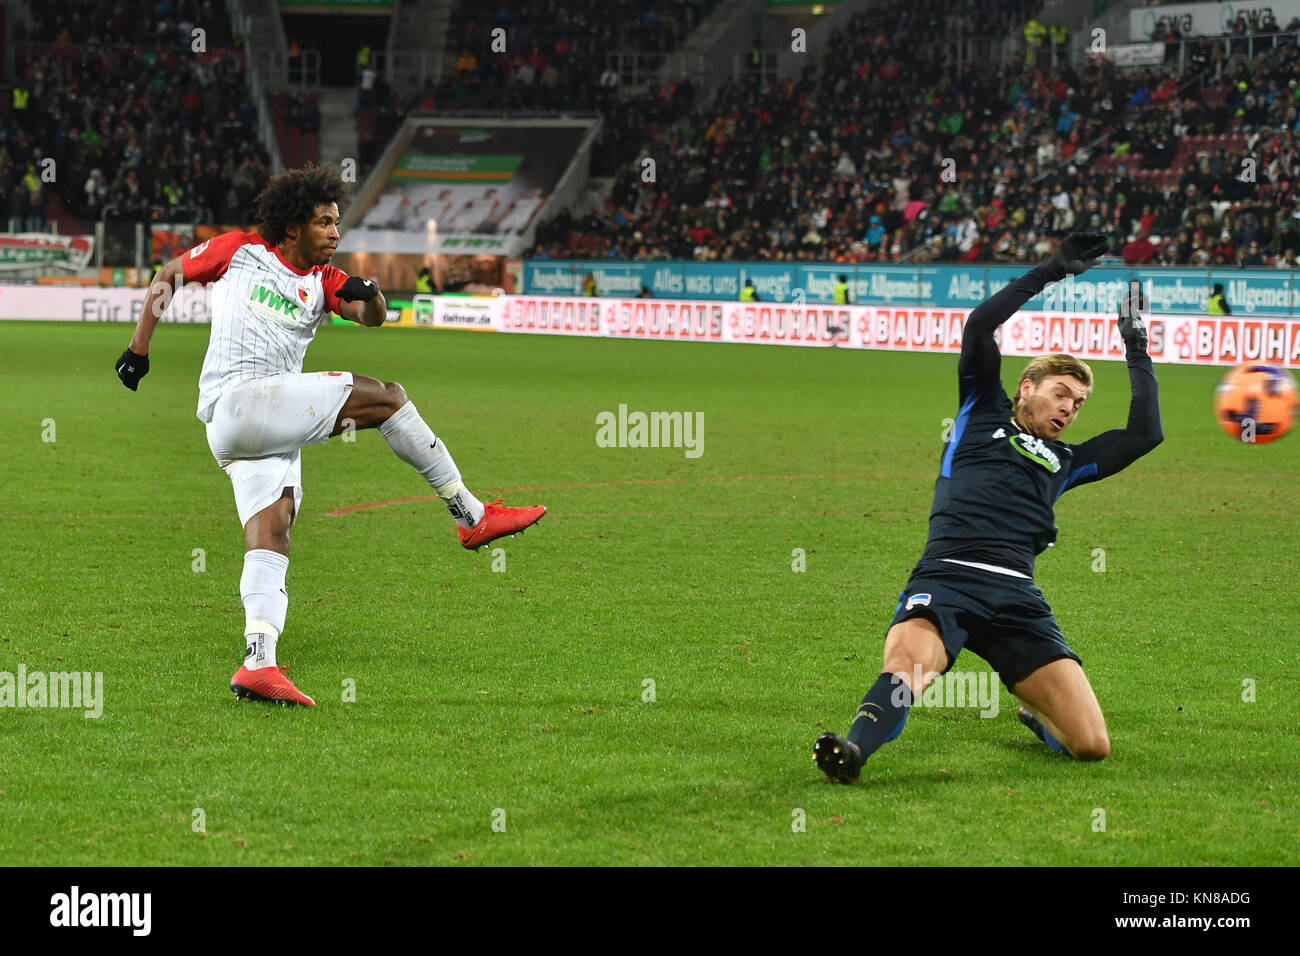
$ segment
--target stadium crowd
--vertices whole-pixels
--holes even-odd
[[[230,43],[229,16],[223,0],[118,0],[90,7],[82,0],[41,0],[29,5],[36,25],[28,39],[41,42],[87,44],[102,43],[108,37],[115,43],[176,51],[191,50],[193,28],[202,27],[208,48],[228,47]]]
[[[1300,130],[1300,67],[1294,35],[1255,45],[1253,56],[1207,39],[1197,44],[1182,75],[1174,66],[1122,74],[1104,59],[1054,74],[1013,68],[989,74],[944,66],[938,40],[955,29],[938,0],[894,0],[857,17],[827,45],[820,67],[809,65],[796,80],[763,88],[756,79],[726,86],[707,106],[684,105],[639,120],[639,154],[621,167],[602,215],[554,219],[538,231],[534,257],[730,260],[913,261],[1037,261],[1066,233],[1081,228],[1104,229],[1124,239],[1123,257],[1132,263],[1285,265],[1300,247],[1295,209],[1300,169],[1293,139]],[[1019,8],[990,4],[984,15],[1022,16],[1038,5]],[[643,176],[643,157],[655,160],[653,180]]]
[[[141,221],[201,218],[221,222],[245,222],[251,201],[269,176],[269,159],[256,137],[257,113],[246,92],[241,54],[217,46],[230,43],[226,11],[211,0],[118,0],[93,19],[67,0],[33,5],[37,25],[18,50],[21,79],[0,122],[0,220],[18,217],[24,229],[41,229],[49,218],[76,220],[68,225],[82,230],[101,217]],[[194,53],[191,31],[202,25],[207,53]]]
[[[534,257],[873,262],[1036,261],[1070,230],[1103,228],[1123,238],[1126,262],[1291,266],[1300,250],[1300,156],[1294,143],[1300,128],[1300,17],[1278,32],[1275,20],[1234,21],[1225,40],[1201,39],[1157,68],[1121,73],[1104,58],[1053,73],[1014,62],[1003,70],[956,69],[945,59],[946,37],[1008,34],[1037,13],[1041,0],[887,0],[856,16],[794,80],[748,77],[727,84],[706,102],[687,79],[624,92],[605,54],[623,51],[671,51],[716,5],[717,0],[504,0],[496,5],[457,4],[450,33],[458,47],[440,83],[403,97],[378,86],[361,115],[363,160],[381,150],[409,110],[599,109],[605,120],[592,173],[615,175],[613,188],[601,215],[556,218],[539,229]],[[18,48],[22,80],[0,122],[0,213],[35,229],[57,209],[86,223],[109,211],[122,218],[165,219],[190,206],[212,221],[241,221],[269,173],[237,54],[191,54],[189,32],[202,24],[210,51],[230,42],[224,8],[214,0],[118,0],[92,20],[71,0],[35,4],[36,27]],[[320,124],[315,107],[294,97],[287,105],[292,127],[304,132]],[[489,55],[496,27],[507,30],[507,53]],[[1183,38],[1166,23],[1156,35],[1176,51]],[[60,170],[52,183],[41,176],[47,158]]]
[[[447,108],[589,110],[608,105],[618,79],[609,75],[609,55],[634,52],[654,55],[672,52],[712,11],[719,0],[616,0],[517,0],[488,5],[462,0],[454,7],[446,57],[449,65],[438,100]],[[493,30],[504,29],[505,53],[492,55]]]

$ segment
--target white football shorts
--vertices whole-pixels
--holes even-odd
[[[209,446],[216,460],[231,479],[241,525],[245,525],[253,516],[279,499],[285,488],[293,488],[295,522],[302,500],[300,450],[307,445],[327,442],[339,414],[354,385],[351,372],[316,372],[312,373],[283,373],[246,382],[222,394],[214,407],[212,421],[206,425]]]

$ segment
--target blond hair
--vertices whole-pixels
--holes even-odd
[[[1018,407],[1021,384],[1028,379],[1036,389],[1045,378],[1056,375],[1072,376],[1087,386],[1087,396],[1091,395],[1094,385],[1093,373],[1087,364],[1071,355],[1062,353],[1053,354],[1034,357],[1026,366],[1017,385],[1016,393],[1012,400],[1013,411]]]

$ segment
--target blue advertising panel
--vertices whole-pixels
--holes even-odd
[[[932,280],[923,280],[916,265],[804,265],[803,280],[809,302],[833,302],[833,292],[840,276],[849,276],[849,293],[857,306],[920,306],[933,293]]]
[[[927,265],[920,268],[922,278],[933,290],[933,297],[926,303],[946,307],[974,308],[995,291],[989,288],[988,268],[981,266],[941,266]],[[1010,274],[1002,284],[1024,271],[1011,270]]]
[[[1027,265],[960,266],[942,265],[907,266],[773,263],[703,263],[678,261],[562,260],[537,259],[523,262],[523,291],[528,294],[581,294],[583,278],[590,272],[595,278],[599,295],[635,297],[644,284],[656,298],[738,300],[746,279],[752,279],[761,301],[830,303],[840,274],[848,277],[853,305],[914,305],[973,308],[1025,272]],[[1026,303],[1026,309],[1114,312],[1131,280],[1140,280],[1153,313],[1180,314],[1206,312],[1213,283],[1222,282],[1233,315],[1285,316],[1300,315],[1300,302],[1293,270],[1252,269],[1131,268],[1105,265],[1052,285]]]
[[[1225,298],[1233,315],[1289,316],[1295,314],[1295,303],[1293,293],[1293,272],[1288,269],[1262,273],[1253,270],[1247,274],[1244,270],[1219,268],[1211,271],[1209,278],[1205,280],[1204,293],[1207,301],[1215,283],[1223,284]],[[1204,304],[1197,311],[1205,309]]]
[[[1170,313],[1205,312],[1212,286],[1207,269],[1169,268],[1165,269],[1143,269],[1133,270],[1135,277],[1140,279],[1152,311]],[[1244,271],[1237,274],[1244,276]]]
[[[739,278],[742,286],[747,279],[753,281],[758,295],[763,301],[780,302],[792,301],[795,297],[795,291],[798,286],[797,276],[798,270],[794,264],[776,263],[744,263],[739,265]],[[734,273],[737,267],[730,264],[718,264],[711,268],[723,270],[729,269]],[[741,289],[737,288],[734,295],[725,295],[721,297],[736,299]]]
[[[1064,280],[1050,284],[1042,293],[1030,300],[1026,307],[1047,310],[1055,310],[1107,312],[1117,314],[1122,296],[1136,276],[1132,269],[1098,266],[1079,276],[1067,276]],[[1007,270],[1003,267],[991,267],[990,272],[997,271],[1001,280],[993,283],[994,287],[1001,287],[1023,272],[1019,269]]]

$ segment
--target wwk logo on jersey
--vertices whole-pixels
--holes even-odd
[[[248,302],[249,309],[260,318],[286,328],[294,328],[298,323],[298,312],[300,305],[259,283],[254,283],[250,291]]]
[[[1011,444],[1018,452],[1030,460],[1040,464],[1054,474],[1060,470],[1060,462],[1056,453],[1040,439],[1032,435],[1024,433],[1019,433],[1010,437]]]

